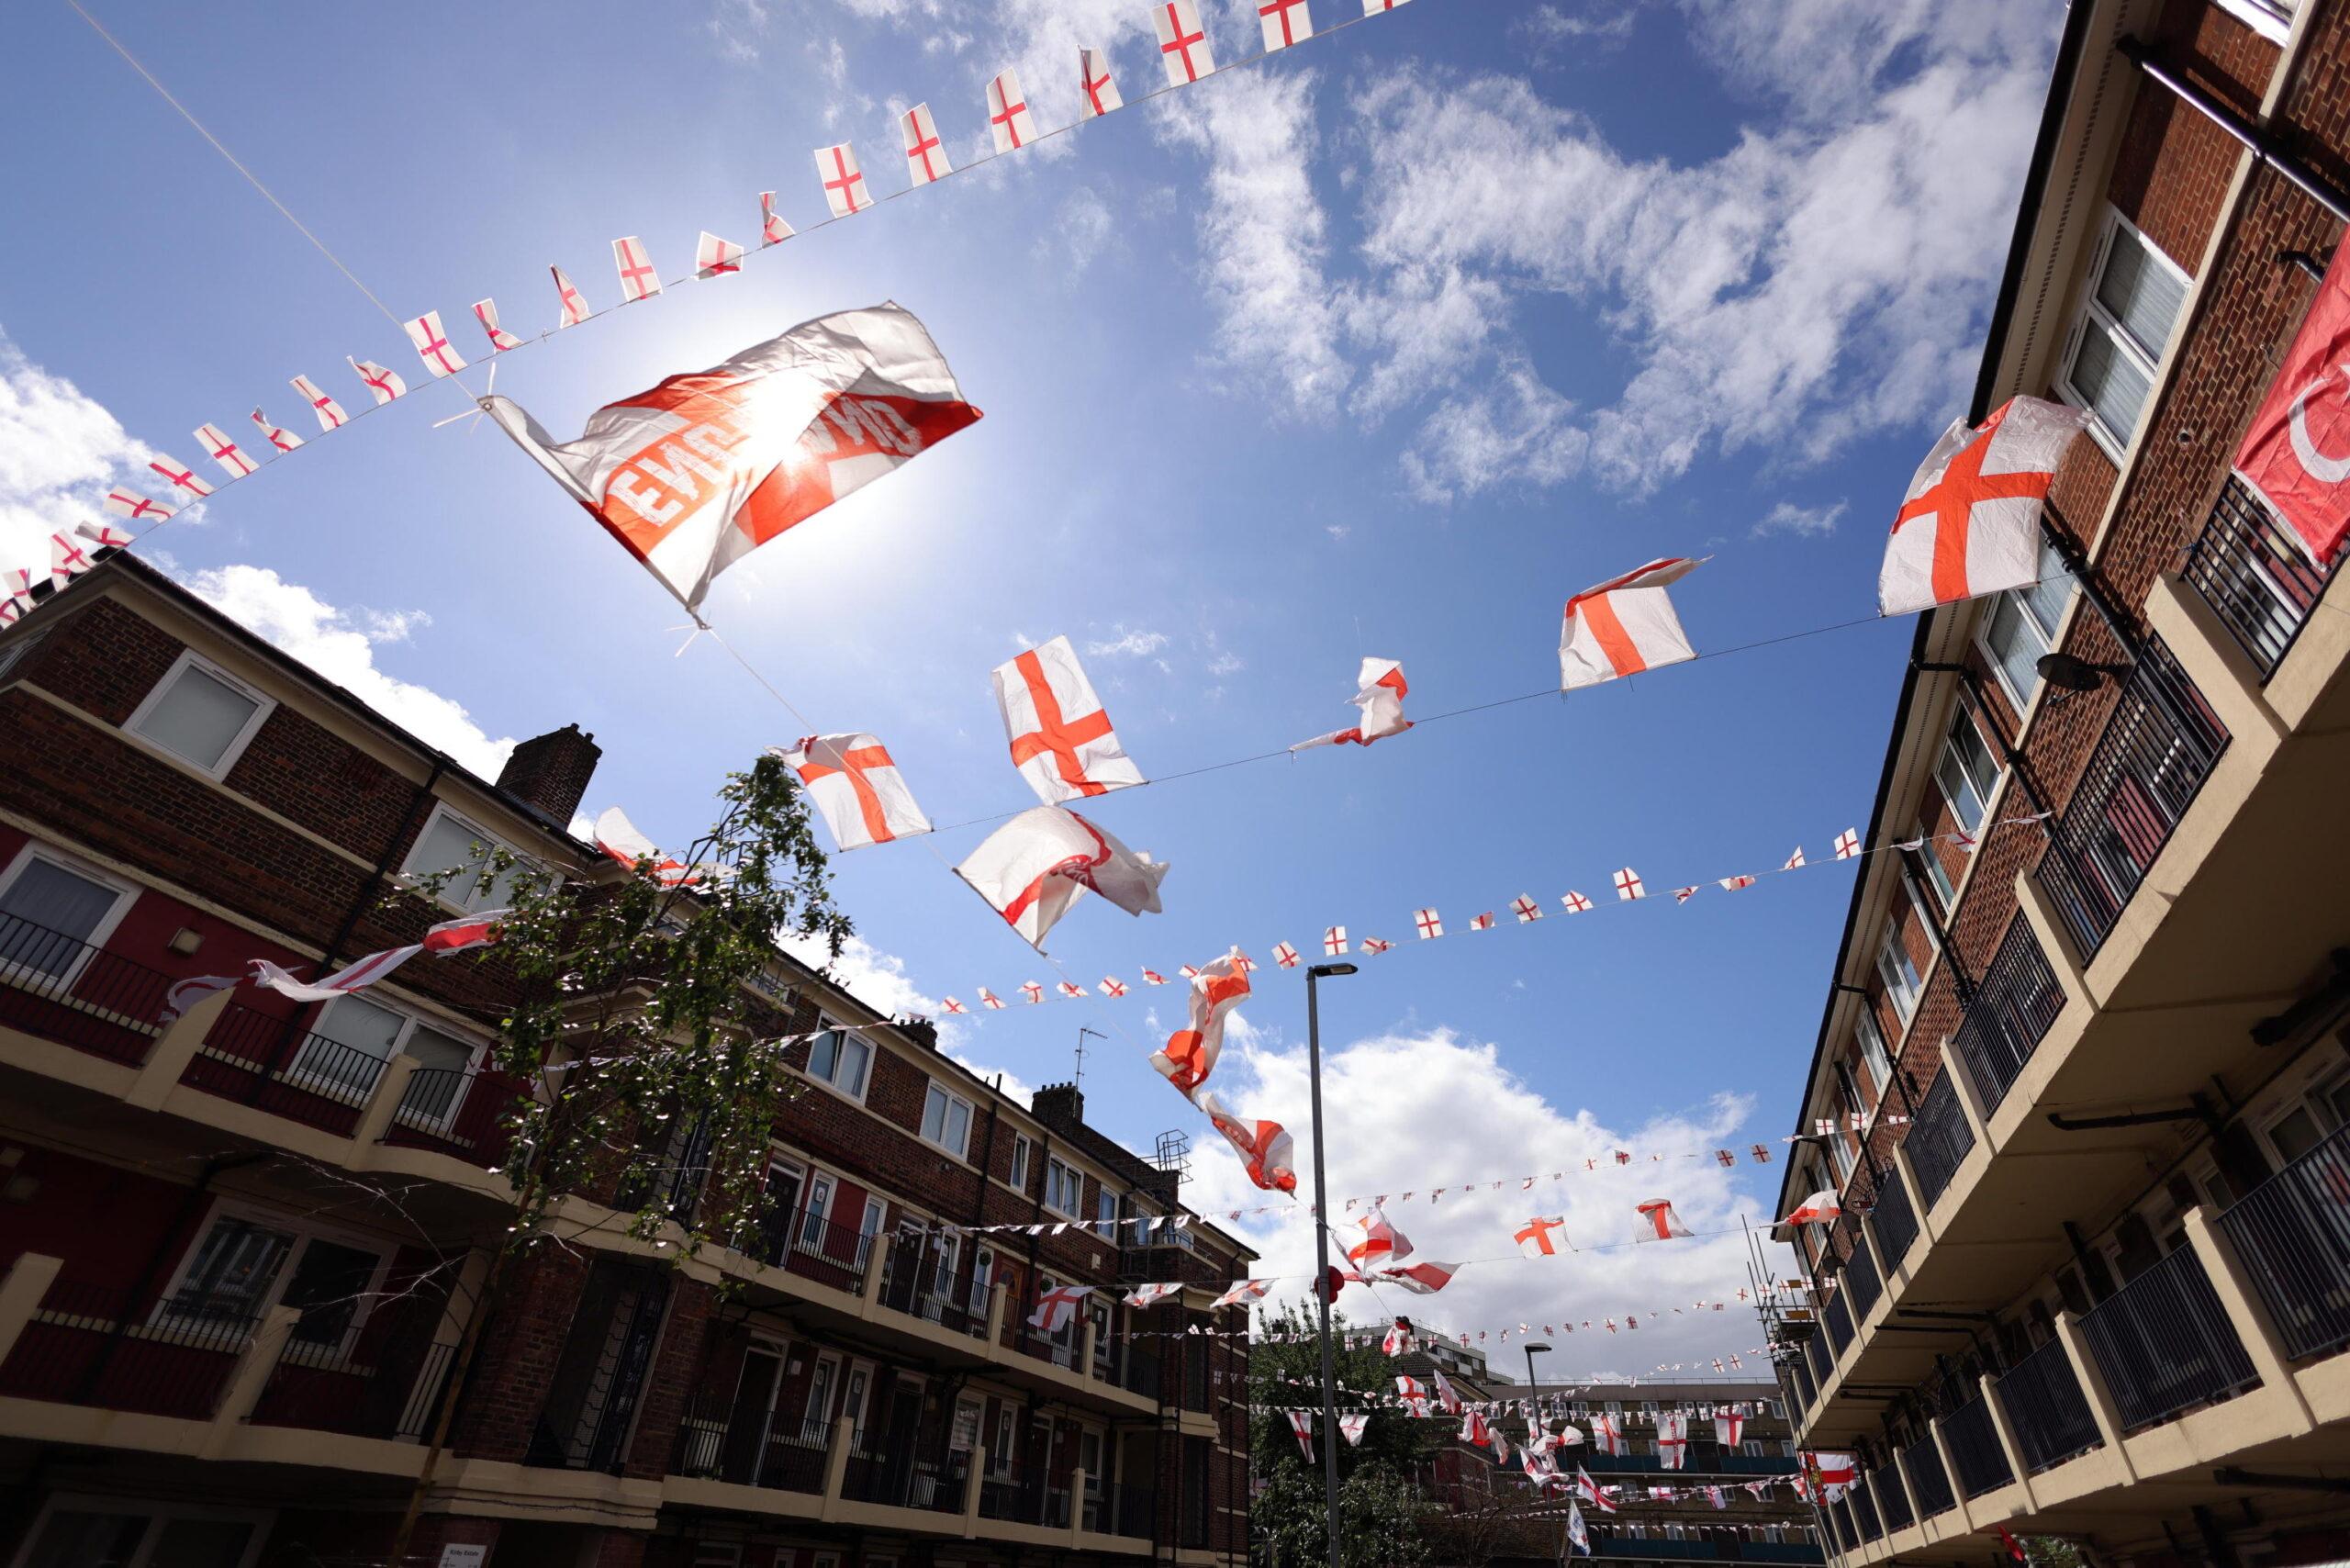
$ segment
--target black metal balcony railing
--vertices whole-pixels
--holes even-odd
[[[886,1245],[881,1305],[894,1311],[923,1319],[956,1332],[984,1336],[988,1314],[984,1289],[974,1291],[968,1279],[957,1275],[955,1258],[944,1254],[935,1238],[901,1237]]]
[[[1990,1406],[1980,1394],[1941,1421],[1942,1430],[1963,1495],[1971,1499],[2013,1483],[2014,1477],[1995,1426]]]
[[[404,1320],[384,1334],[370,1327],[347,1355],[306,1339],[298,1331],[288,1338],[248,1418],[252,1425],[289,1427],[377,1439],[420,1439],[427,1436],[438,1413],[438,1400],[454,1359],[453,1343],[430,1343],[427,1338],[441,1310],[438,1295],[416,1299],[431,1310],[411,1310],[404,1301],[386,1310]]]
[[[501,1163],[509,1140],[506,1116],[521,1094],[520,1081],[497,1070],[419,1068],[413,1072],[400,1105],[380,1140],[389,1146],[433,1149],[488,1169]]]
[[[822,1418],[796,1420],[781,1413],[733,1409],[730,1397],[705,1393],[691,1402],[681,1424],[670,1473],[815,1495],[822,1491],[831,1432],[830,1423]]]
[[[222,1010],[181,1078],[189,1086],[340,1136],[350,1137],[385,1065],[384,1059],[319,1035],[306,1033],[290,1022],[233,1001]]]
[[[1007,1463],[994,1462],[981,1478],[978,1514],[982,1518],[1000,1521],[1035,1525],[1046,1522],[1047,1481],[1043,1468],[1015,1462]]]
[[[942,1461],[937,1457],[939,1432],[918,1432],[905,1436],[885,1435],[875,1443],[876,1451],[868,1453],[853,1449],[844,1472],[842,1496],[847,1500],[941,1514],[960,1514],[969,1473],[968,1450],[948,1450]]]
[[[1897,1170],[1888,1169],[1879,1182],[1875,1204],[1870,1221],[1885,1267],[1889,1270],[1902,1266],[1919,1229],[1907,1186]]]
[[[1855,1545],[1853,1526],[1846,1501],[1825,1505],[1822,1511],[1829,1521],[1839,1550],[1850,1552]],[[1711,1543],[1689,1543],[1704,1547],[1710,1547]]]
[[[796,1210],[771,1209],[762,1220],[755,1254],[759,1261],[839,1291],[854,1294],[861,1290],[867,1259],[876,1238],[859,1226],[842,1223],[803,1208]]]
[[[2065,1005],[2065,994],[2027,919],[2015,915],[1995,956],[1976,983],[1951,1046],[1967,1071],[1986,1114],[2000,1104]]]
[[[1807,1397],[1807,1403],[1817,1401],[1817,1390],[1827,1386],[1832,1377],[1833,1364],[1824,1334],[1814,1334],[1805,1344],[1804,1361],[1812,1381],[1812,1389]]]
[[[1910,1527],[1914,1522],[1908,1496],[1901,1477],[1897,1460],[1889,1459],[1866,1477],[1866,1487],[1881,1515],[1886,1533],[1890,1534]]]
[[[1998,1397],[2014,1432],[2027,1471],[2034,1474],[2101,1444],[2101,1437],[2070,1358],[2061,1340],[2052,1339],[2020,1361],[1997,1382]]]
[[[2082,1331],[2115,1402],[2125,1432],[2165,1420],[2191,1407],[2228,1398],[2257,1383],[2257,1376],[2194,1248],[2181,1247],[2137,1276],[2080,1320]]]
[[[2297,1359],[2330,1352],[2350,1342],[2350,1126],[2324,1140],[2244,1196],[2221,1216],[2221,1225],[2283,1339],[2287,1356]]]
[[[1852,1317],[1855,1326],[1864,1322],[1882,1294],[1882,1284],[1874,1259],[1863,1237],[1855,1232],[1851,1250],[1844,1261],[1841,1275],[1842,1282],[1840,1298],[1848,1298]]]
[[[2038,873],[2085,960],[2095,955],[2226,747],[2229,735],[2157,639],[2149,639],[2122,685],[2121,694],[2076,789],[2051,831]]]
[[[1151,1486],[1121,1482],[1112,1493],[1112,1506],[1103,1515],[1110,1522],[1107,1533],[1131,1538],[1155,1540],[1157,1535],[1157,1493]]]
[[[1783,1383],[1791,1417],[1800,1418],[1807,1411],[1813,1396],[1813,1386],[1807,1370],[1800,1360],[1790,1360],[1785,1366],[1785,1377]]]
[[[1909,1481],[1911,1492],[1920,1518],[1930,1518],[1955,1507],[1955,1498],[1937,1446],[1929,1437],[1902,1451],[1900,1461]]]
[[[0,1394],[199,1421],[210,1418],[257,1324],[257,1317],[216,1303],[191,1301],[140,1307],[128,1289],[60,1278],[53,1282],[0,1370]]]
[[[1157,1355],[1143,1349],[1143,1341],[1130,1338],[1125,1344],[1124,1363],[1119,1370],[1118,1385],[1128,1392],[1155,1400],[1160,1396],[1160,1362]]]
[[[1840,1290],[1829,1297],[1822,1311],[1822,1320],[1831,1352],[1830,1361],[1840,1357],[1853,1337],[1852,1313],[1845,1293]]]
[[[2181,575],[2227,626],[2266,679],[2275,672],[2325,588],[2332,571],[2316,568],[2296,539],[2250,487],[2232,473],[2225,481],[2205,528],[2190,548]]]
[[[171,980],[160,972],[17,915],[0,915],[0,1025],[133,1067],[144,1061],[153,1040]]]
[[[1884,1532],[1877,1510],[1866,1486],[1853,1487],[1847,1495],[1859,1540],[1864,1542],[1879,1539]]]
[[[1946,1188],[1960,1163],[1975,1145],[1975,1136],[1949,1073],[1939,1074],[1921,1101],[1902,1148],[1909,1160],[1923,1200],[1930,1206]]]

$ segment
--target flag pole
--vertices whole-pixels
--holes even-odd
[[[1335,1352],[1331,1332],[1332,1299],[1335,1294],[1330,1271],[1319,1043],[1317,982],[1320,978],[1353,975],[1358,968],[1349,962],[1310,966],[1307,970],[1308,1032],[1316,1246],[1315,1292],[1319,1304],[1321,1393],[1324,1417],[1323,1447],[1329,1568],[1339,1568],[1340,1553],[1337,1438]]]

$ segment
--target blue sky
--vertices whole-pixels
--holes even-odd
[[[1420,1],[787,243],[750,265],[508,358],[497,385],[564,435],[598,405],[831,310],[894,297],[924,319],[985,420],[723,577],[709,618],[824,729],[878,734],[935,822],[1030,804],[1005,756],[987,672],[1026,641],[1069,634],[1147,776],[1272,749],[1343,724],[1361,655],[1402,659],[1421,714],[1555,686],[1561,601],[1657,554],[1713,554],[1674,594],[1701,651],[1866,615],[1886,520],[1924,445],[1967,396],[2059,16],[2019,0],[1949,12],[1921,4]],[[1132,790],[1098,804],[1103,825],[1173,865],[1157,918],[1081,905],[1050,944],[1080,981],[1309,937],[1333,921],[1400,944],[1326,994],[1334,1187],[1384,1192],[1555,1170],[1605,1148],[1740,1147],[1787,1128],[1850,884],[1840,868],[1568,922],[1556,901],[1629,863],[1656,891],[1826,851],[1868,808],[1910,628],[1887,622],[1432,725],[1395,739]],[[437,308],[468,351],[481,296],[526,337],[553,324],[552,261],[599,308],[616,298],[608,241],[639,234],[666,276],[687,271],[698,230],[754,240],[761,188],[804,230],[823,214],[810,150],[848,137],[878,193],[903,187],[894,112],[927,100],[958,166],[985,149],[984,80],[1016,62],[1042,127],[1075,118],[1075,46],[1107,47],[1130,102],[1159,79],[1141,4],[1022,0],[985,8],[920,0],[197,12],[125,0],[97,14],[400,317]],[[577,721],[608,748],[588,807],[620,803],[655,839],[688,838],[722,773],[799,727],[706,642],[675,658],[678,609],[493,429],[429,428],[464,404],[438,385],[231,487],[147,547],[201,590],[466,759],[492,770],[509,739]],[[17,239],[0,258],[0,554],[27,558],[151,445],[186,459],[199,421],[247,433],[250,407],[307,431],[287,376],[304,372],[363,409],[347,353],[425,378],[398,332],[62,4],[15,19],[21,80],[1,106],[0,207]],[[901,1004],[1058,978],[914,844],[840,860],[861,987]],[[1208,1126],[1147,1071],[1180,998],[1011,1011],[955,1033],[964,1058],[1030,1085],[1066,1077],[1080,1024],[1108,1029],[1085,1070],[1092,1119],[1131,1140],[1189,1130],[1200,1204],[1228,1207],[1247,1191]],[[1728,1242],[1471,1270],[1426,1315],[1472,1328],[1641,1311],[1743,1282]],[[1432,1255],[1494,1257],[1527,1212],[1566,1213],[1579,1240],[1624,1238],[1651,1171],[1394,1211]],[[1302,987],[1268,977],[1226,1060],[1226,1101],[1304,1131]],[[1715,1355],[1759,1338],[1720,1321],[1564,1350],[1567,1371]],[[1693,1225],[1766,1213],[1779,1171],[1704,1167],[1665,1182]],[[1528,890],[1552,907],[1540,925],[1468,935],[1467,919]],[[1257,51],[1252,10],[1205,5],[1219,59]],[[1416,905],[1438,907],[1454,935],[1421,949],[1405,941]],[[1292,1219],[1249,1232],[1294,1267],[1305,1231]],[[983,830],[933,841],[952,860]],[[1356,0],[1315,0],[1326,27]]]

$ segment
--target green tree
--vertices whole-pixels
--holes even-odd
[[[453,883],[508,905],[499,941],[476,957],[512,974],[516,999],[498,1025],[490,1059],[525,1087],[506,1114],[512,1204],[436,1411],[429,1447],[389,1560],[402,1562],[487,1319],[513,1260],[564,1239],[563,1199],[601,1193],[626,1215],[626,1230],[679,1262],[711,1245],[749,1251],[766,1215],[766,1149],[797,1081],[781,1070],[781,1016],[759,988],[783,935],[819,937],[835,958],[854,926],[832,902],[826,857],[813,835],[808,801],[779,758],[766,755],[722,787],[718,822],[685,853],[689,877],[663,879],[648,862],[620,881],[559,877],[498,850],[478,853],[475,865],[420,879],[391,902],[440,893]]]

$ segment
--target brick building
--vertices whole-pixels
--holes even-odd
[[[1841,1193],[1844,1217],[1796,1238],[1821,1291],[1815,1319],[1791,1322],[1782,1371],[1805,1446],[1857,1451],[1863,1482],[1827,1511],[1840,1555],[1853,1562],[1988,1562],[2008,1533],[2068,1537],[2100,1562],[2308,1563],[2350,1553],[2350,1058],[2347,1054],[2350,801],[2350,588],[2315,568],[2229,465],[2300,322],[2350,209],[2350,10],[2311,0],[2076,0],[2069,12],[1971,412],[2028,392],[2090,409],[2047,505],[2042,587],[1933,611],[1919,624],[1866,842],[1924,844],[1865,861],[1837,955],[1780,1213],[1819,1187]]]
[[[306,1006],[252,988],[218,991],[163,1024],[172,984],[263,958],[317,969],[406,941],[452,912],[420,896],[385,902],[397,877],[461,864],[487,843],[579,879],[626,875],[567,834],[599,750],[570,727],[523,743],[496,781],[476,778],[128,557],[114,557],[0,637],[0,1562],[14,1568],[233,1568],[379,1563],[423,1471],[442,1393],[509,1213],[499,1114],[520,1089],[484,1062],[510,981],[496,961],[415,962],[362,994]],[[1246,1339],[1184,1333],[1244,1321],[1206,1305],[1254,1256],[1214,1226],[1102,1226],[1183,1210],[1179,1178],[1085,1126],[1079,1090],[1057,1085],[1024,1107],[941,1054],[928,1023],[888,1019],[778,953],[762,986],[803,1041],[789,1058],[805,1084],[775,1130],[762,1242],[672,1265],[658,1238],[632,1240],[592,1193],[564,1200],[561,1245],[532,1249],[489,1297],[445,1450],[433,1462],[408,1562],[518,1568],[946,1568],[993,1563],[1238,1562],[1247,1551]],[[1064,1282],[1099,1285],[1077,1324],[1048,1338],[1025,1324],[1039,1292]],[[1138,1312],[1113,1287],[1145,1280],[1194,1286]],[[966,1227],[1065,1221],[1094,1228],[973,1235]],[[662,1199],[680,1215],[698,1194],[681,1180]]]

